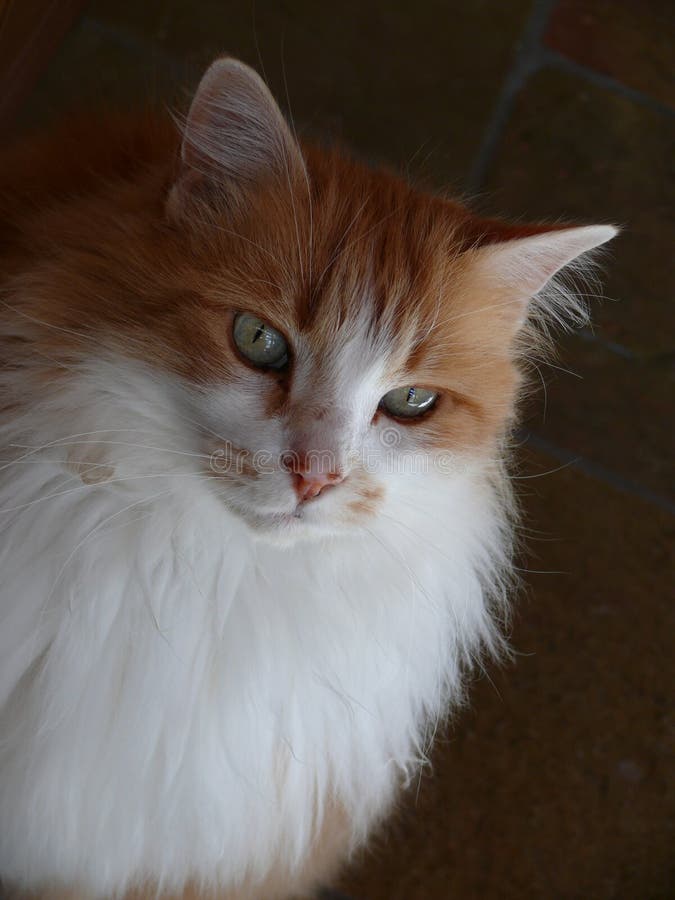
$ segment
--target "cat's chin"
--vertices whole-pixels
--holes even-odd
[[[325,520],[319,521],[314,517],[300,511],[288,513],[265,513],[250,510],[239,507],[230,507],[231,511],[244,522],[252,536],[257,540],[282,546],[288,546],[301,541],[315,541],[346,532],[337,523],[333,524]]]

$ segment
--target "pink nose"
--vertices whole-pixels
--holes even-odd
[[[335,471],[319,472],[313,472],[293,454],[289,454],[283,461],[284,467],[292,473],[293,486],[299,501],[304,502],[315,498],[327,488],[332,486],[343,480],[343,475]]]

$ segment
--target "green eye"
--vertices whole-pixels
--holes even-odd
[[[255,365],[262,368],[283,369],[288,362],[288,347],[285,339],[277,330],[262,320],[250,314],[242,313],[237,315],[234,321],[233,332],[234,342],[242,354]]]
[[[381,399],[380,404],[388,413],[401,418],[411,418],[420,416],[432,409],[438,396],[437,392],[411,386],[391,390]]]

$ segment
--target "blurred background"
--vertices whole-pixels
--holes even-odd
[[[323,0],[0,0],[0,127],[2,138],[46,124],[74,105],[183,104],[207,62],[226,51],[260,69],[302,133],[339,138],[368,160],[391,162],[427,184],[468,197],[476,210],[522,218],[620,223],[625,229],[605,262],[604,299],[592,297],[593,327],[562,340],[561,360],[542,368],[540,389],[528,406],[520,440],[516,485],[524,507],[528,550],[521,562],[525,583],[511,635],[518,662],[475,681],[469,707],[438,737],[431,766],[403,799],[400,811],[334,888],[354,900],[435,900],[439,898],[612,898],[650,900],[675,897],[674,561],[675,531],[675,320],[673,297],[675,246],[675,2],[664,0]]]

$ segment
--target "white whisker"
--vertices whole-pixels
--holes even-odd
[[[124,513],[141,505],[149,503],[162,497],[170,494],[169,489],[133,502],[105,518],[95,526],[88,533],[75,547],[71,552],[62,566],[57,575],[46,601],[46,606],[48,606],[51,599],[66,568],[77,552],[80,549],[108,523]]]
[[[89,484],[83,483],[75,487],[51,493],[12,507],[5,507],[0,509],[0,514],[24,510],[58,497],[66,496],[77,492],[90,491],[104,487],[155,478],[175,479],[190,478],[204,478],[204,472],[167,473],[160,472],[156,473],[145,473],[109,479],[104,482]],[[78,476],[73,475],[73,479]]]

